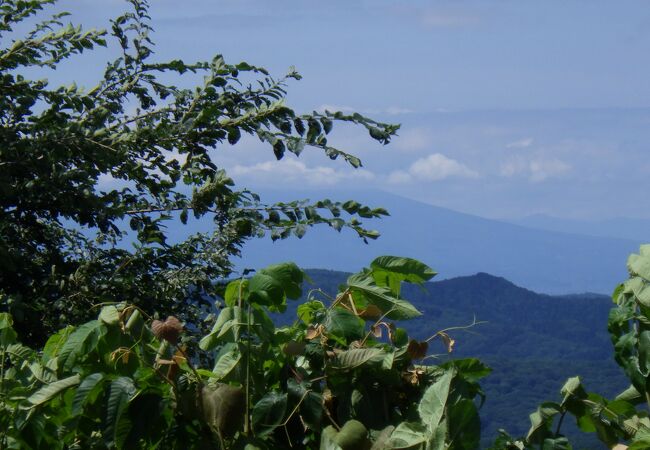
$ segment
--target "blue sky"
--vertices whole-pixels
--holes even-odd
[[[289,103],[299,110],[330,109],[355,110],[384,120],[403,124],[399,138],[386,148],[373,144],[361,130],[342,127],[335,134],[334,143],[362,157],[364,168],[356,172],[315,152],[276,163],[271,152],[250,138],[233,149],[219,149],[214,156],[240,184],[257,189],[299,190],[303,185],[334,198],[358,189],[383,190],[426,202],[492,218],[516,218],[539,213],[569,218],[650,217],[646,193],[650,192],[650,55],[650,4],[646,1],[564,1],[534,2],[509,0],[455,1],[339,0],[326,2],[247,0],[155,0],[150,7],[159,59],[205,60],[220,52],[231,62],[245,61],[266,67],[279,76],[293,64],[305,78],[289,86]],[[118,0],[64,0],[56,7],[74,12],[72,20],[89,26],[106,27],[108,19],[127,6]],[[90,85],[110,56],[110,49],[68,64],[49,76],[54,83],[75,79]]]

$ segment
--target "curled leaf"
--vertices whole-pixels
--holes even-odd
[[[428,342],[419,342],[413,339],[411,339],[408,344],[407,351],[411,359],[421,359],[425,357],[427,353],[428,347]]]
[[[417,368],[412,368],[403,373],[402,378],[407,382],[414,386],[419,385],[421,378],[424,376],[425,372],[423,369]]]
[[[446,347],[448,353],[451,353],[455,344],[455,340],[450,337],[447,333],[441,332],[439,334],[441,337]]]
[[[130,349],[125,347],[120,347],[112,352],[111,351],[110,358],[111,362],[120,362],[123,364],[128,364],[129,358],[132,353]]]
[[[383,313],[380,308],[373,304],[369,304],[366,308],[360,311],[358,315],[362,318],[366,320],[371,320],[375,321],[382,317]]]
[[[314,339],[322,335],[325,328],[321,325],[316,326],[312,325],[310,325],[307,330],[305,335],[305,339],[310,340]]]

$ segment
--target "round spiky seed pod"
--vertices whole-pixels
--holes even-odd
[[[173,345],[177,344],[179,338],[183,330],[183,326],[179,320],[173,316],[169,316],[164,322],[159,320],[154,320],[151,326],[151,328],[155,336],[159,339],[165,340]]]

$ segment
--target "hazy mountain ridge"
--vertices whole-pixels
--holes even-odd
[[[544,230],[587,235],[592,236],[636,240],[646,242],[650,242],[650,220],[637,218],[615,218],[604,220],[585,220],[560,218],[543,214],[537,214],[514,220],[509,220],[511,223],[527,227]]]
[[[369,205],[386,207],[392,216],[367,224],[381,232],[379,240],[366,245],[351,232],[337,233],[329,229],[313,229],[301,240],[291,239],[274,243],[267,239],[251,241],[243,250],[245,267],[261,267],[282,260],[292,260],[302,267],[327,267],[338,270],[355,271],[366,265],[375,257],[386,254],[414,257],[430,265],[446,278],[487,271],[539,292],[558,294],[593,292],[608,294],[627,276],[625,264],[628,255],[637,250],[641,241],[589,236],[535,229],[501,221],[488,219],[422,203],[385,193],[330,193],[329,197],[339,199],[354,198]],[[301,192],[300,198],[321,198],[325,195],[312,192]],[[277,196],[281,198],[297,197],[296,193]]]

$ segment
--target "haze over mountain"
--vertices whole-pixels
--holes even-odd
[[[650,242],[650,220],[634,218],[615,218],[604,220],[590,220],[568,219],[542,214],[535,214],[520,219],[508,221],[519,225],[546,230],[595,236],[636,240],[646,242]]]
[[[291,260],[304,268],[323,268],[347,271],[355,271],[366,265],[376,256],[388,254],[412,257],[422,260],[439,272],[441,279],[481,272],[486,272],[509,279],[515,283],[539,292],[562,294],[589,292],[609,294],[627,275],[625,263],[628,255],[637,250],[641,241],[581,235],[536,229],[457,212],[384,193],[355,192],[329,194],[332,199],[354,198],[371,206],[385,206],[392,215],[381,220],[366,222],[370,227],[378,229],[382,235],[378,240],[366,245],[347,229],[340,234],[326,228],[310,230],[302,240],[294,239],[272,242],[268,239],[255,240],[245,246],[241,267],[258,268],[275,262]],[[286,199],[300,197],[315,199],[322,198],[324,194],[301,192],[269,195],[270,200],[274,197]]]

